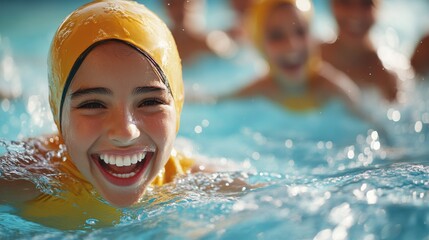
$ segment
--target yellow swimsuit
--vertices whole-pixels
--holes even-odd
[[[281,106],[292,111],[298,112],[302,112],[311,111],[322,107],[323,103],[319,97],[315,93],[315,92],[310,89],[312,84],[317,80],[315,76],[316,68],[315,66],[308,70],[309,75],[308,82],[305,87],[307,89],[302,89],[302,91],[297,91],[290,93],[285,93],[283,98],[280,101]],[[272,75],[273,79],[276,76]]]
[[[71,229],[82,228],[85,224],[87,220],[96,219],[98,226],[110,226],[115,223],[118,223],[122,214],[121,209],[116,208],[105,202],[95,193],[91,184],[87,182],[70,160],[62,161],[63,157],[62,155],[51,160],[61,173],[57,178],[61,183],[64,191],[54,195],[42,194],[34,200],[29,201],[18,207],[20,216],[31,221],[59,229]],[[172,181],[175,176],[184,174],[190,169],[193,164],[192,160],[180,154],[174,154],[169,159],[164,168],[152,183],[152,185],[159,186]],[[52,149],[56,145],[58,148],[60,143],[56,137],[57,141],[49,143],[48,149]]]
[[[314,95],[307,91],[306,93],[295,96],[289,96],[284,99],[283,99],[281,103],[283,107],[292,111],[300,112],[309,111],[320,108],[321,107],[321,103]]]

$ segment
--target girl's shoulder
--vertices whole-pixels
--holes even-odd
[[[360,92],[359,88],[350,77],[343,72],[337,69],[330,64],[326,62],[321,62],[319,70],[314,76],[315,80],[312,81],[313,89],[320,89],[324,91],[328,95],[336,95],[350,100],[354,102],[355,101],[360,98]]]

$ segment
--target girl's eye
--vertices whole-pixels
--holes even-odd
[[[152,106],[162,105],[166,103],[162,100],[158,98],[148,98],[143,100],[139,103],[139,107]]]
[[[104,104],[100,102],[95,101],[92,101],[88,102],[84,102],[78,105],[77,108],[80,109],[102,109],[106,108]]]

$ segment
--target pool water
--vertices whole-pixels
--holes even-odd
[[[126,209],[120,222],[110,227],[97,227],[97,219],[88,219],[79,230],[57,230],[18,217],[15,209],[7,205],[0,205],[0,239],[224,239],[403,239],[429,239],[429,138],[429,83],[417,83],[416,89],[408,89],[401,104],[385,104],[369,92],[363,104],[387,132],[382,134],[376,127],[361,120],[349,113],[343,104],[333,100],[317,111],[296,114],[283,109],[264,99],[257,99],[212,103],[186,103],[183,112],[177,147],[186,153],[206,161],[230,168],[231,172],[206,174],[201,173],[180,178],[174,183],[150,190],[143,200],[143,205],[135,209]],[[21,148],[8,141],[55,131],[47,100],[46,57],[52,35],[63,18],[83,2],[77,1],[62,3],[55,1],[43,1],[39,3],[28,3],[24,9],[22,0],[11,3],[0,2],[0,59],[2,63],[2,80],[19,79],[23,95],[17,100],[1,100],[0,106],[0,152],[11,151],[19,152]],[[184,66],[184,78],[188,94],[216,94],[231,91],[245,84],[265,68],[254,51],[244,48],[228,60],[203,55],[195,66]],[[374,40],[385,48],[409,55],[424,26],[428,4],[424,1],[385,0],[379,22],[374,31]],[[224,1],[207,0],[207,21],[209,29],[226,26],[231,14]],[[327,7],[317,0],[314,33],[324,38],[333,30]],[[218,182],[231,181],[238,177],[260,187],[251,190],[239,188],[229,192],[219,191],[216,187]],[[33,175],[25,175],[39,184],[44,191],[56,190],[46,184],[51,179]],[[141,0],[161,16],[165,16],[158,2]],[[0,177],[6,175],[4,170],[14,168],[3,164],[0,168]],[[400,9],[404,18],[392,18]]]

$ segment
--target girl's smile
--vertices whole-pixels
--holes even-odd
[[[143,146],[142,149],[137,151],[129,151],[122,153],[110,153],[94,154],[91,156],[101,170],[105,177],[112,183],[116,185],[122,186],[126,186],[134,184],[144,174],[148,172],[146,172],[156,150],[149,147],[145,151]]]

